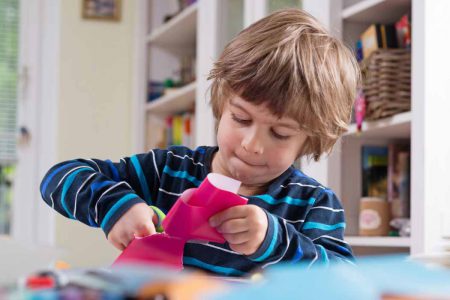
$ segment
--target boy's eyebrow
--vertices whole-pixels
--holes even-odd
[[[236,107],[242,110],[246,113],[250,115],[250,114],[244,107],[237,103],[234,103],[236,102],[232,99],[231,98],[230,103],[231,105]]]
[[[282,123],[278,123],[274,126],[278,126],[287,127],[291,129],[298,130],[300,130],[299,126],[290,123],[280,122]],[[237,103],[231,99],[230,102],[231,105],[240,109],[249,115],[251,115],[243,106],[238,103]]]

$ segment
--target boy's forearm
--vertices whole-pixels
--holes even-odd
[[[249,256],[250,259],[263,265],[269,265],[284,261],[304,263],[310,264],[315,263],[328,263],[329,261],[338,260],[353,261],[353,256],[349,246],[343,241],[343,237],[340,230],[328,231],[324,231],[322,237],[315,239],[310,237],[304,232],[299,231],[294,225],[279,217],[269,213],[268,214],[269,225],[266,237],[261,246],[253,255]]]
[[[73,160],[60,163],[49,170],[43,179],[41,185],[41,193],[42,197],[47,204],[60,213],[65,216],[72,219],[76,219],[92,227],[101,227],[105,232],[109,232],[112,226],[115,222],[128,208],[137,203],[144,202],[136,193],[126,181],[120,181],[120,177],[107,170],[111,170],[110,163],[97,160]],[[116,177],[114,181],[111,177]]]

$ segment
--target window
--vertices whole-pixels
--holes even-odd
[[[19,23],[19,5],[18,0],[0,0],[0,234],[10,234],[12,190],[12,181],[15,165],[17,159],[16,142],[17,97],[18,67],[18,45]]]

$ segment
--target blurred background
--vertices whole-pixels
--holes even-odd
[[[391,253],[404,253],[416,256],[438,256],[450,252],[450,142],[446,139],[450,107],[450,42],[445,37],[450,35],[450,5],[448,1],[396,0],[132,0],[127,1],[113,0],[0,0],[0,266],[26,267],[36,263],[45,264],[60,258],[73,266],[108,266],[119,253],[107,242],[102,231],[59,216],[40,199],[39,184],[46,171],[57,162],[80,157],[118,160],[124,156],[174,144],[191,146],[215,144],[214,121],[209,105],[207,74],[224,47],[240,30],[276,10],[289,7],[302,8],[314,15],[338,38],[343,40],[352,50],[360,63],[364,80],[355,105],[353,120],[348,132],[337,144],[333,152],[316,163],[303,160],[296,163],[304,172],[336,191],[345,206],[347,222],[346,236],[358,256]]]

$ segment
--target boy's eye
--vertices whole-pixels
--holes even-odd
[[[272,132],[271,130],[273,136],[278,139],[282,140],[286,140],[290,138],[290,136],[287,136],[281,135],[276,132],[272,130]]]
[[[242,124],[247,125],[251,123],[251,120],[244,119],[240,118],[233,114],[232,115],[232,119],[238,123]]]

